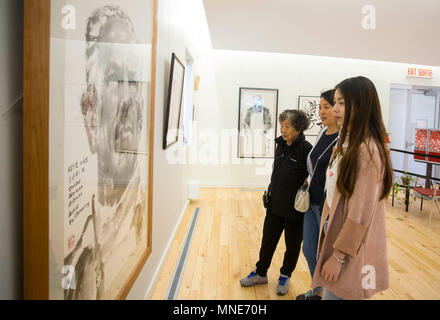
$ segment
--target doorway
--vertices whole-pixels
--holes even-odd
[[[415,128],[425,128],[436,129],[440,128],[439,122],[440,114],[439,110],[440,92],[440,88],[432,87],[392,85],[390,95],[390,104],[389,123],[388,130],[390,134],[390,147],[396,149],[414,152]],[[422,175],[427,175],[427,164],[419,161],[415,161],[413,156],[392,151],[391,158],[394,169]],[[432,173],[434,177],[439,177],[440,173],[440,168],[434,164]],[[425,185],[424,179],[419,179],[419,185]]]

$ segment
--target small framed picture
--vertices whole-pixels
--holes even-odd
[[[238,158],[270,158],[274,157],[277,122],[278,102],[278,89],[244,88],[240,88],[239,103],[239,130],[238,153]]]
[[[304,111],[310,120],[310,125],[308,129],[303,133],[307,136],[308,135],[317,136],[322,127],[322,124],[319,115],[319,110],[320,96],[299,96],[298,103],[298,109]]]
[[[168,100],[166,112],[163,142],[163,148],[164,150],[178,141],[178,137],[181,113],[182,106],[185,72],[185,66],[177,57],[174,52],[172,54],[168,94]]]

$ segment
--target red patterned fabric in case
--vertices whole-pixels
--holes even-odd
[[[429,149],[429,154],[439,156],[440,154],[440,131],[438,130],[431,130],[430,134]],[[428,160],[428,161],[433,162],[440,162],[440,159],[436,158],[431,158],[431,156]]]
[[[431,131],[430,135],[429,150],[433,152],[440,152],[440,131]]]
[[[415,140],[415,149],[422,150],[426,150],[427,141],[428,135],[428,130],[422,129],[416,129]]]
[[[428,136],[428,130],[424,129],[416,129],[415,138],[415,142],[414,153],[416,153],[425,154],[427,150]],[[427,160],[426,157],[419,155],[414,155],[414,160],[418,160],[425,161]]]

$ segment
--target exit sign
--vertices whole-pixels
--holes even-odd
[[[432,79],[433,77],[433,73],[432,69],[421,68],[413,67],[408,67],[407,70],[407,77],[419,78],[423,78]]]

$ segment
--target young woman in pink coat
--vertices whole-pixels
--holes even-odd
[[[341,129],[339,142],[333,153],[327,172],[326,183],[327,194],[322,215],[318,248],[318,260],[312,283],[312,287],[324,287],[324,299],[366,299],[389,287],[385,217],[386,200],[392,186],[393,172],[390,159],[386,147],[386,131],[382,118],[380,104],[375,86],[370,80],[364,77],[358,77],[345,80],[336,86],[334,111],[336,120]]]

